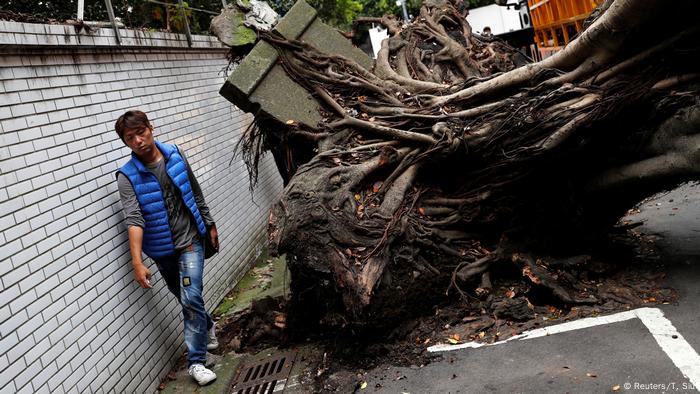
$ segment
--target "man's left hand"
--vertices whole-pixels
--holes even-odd
[[[209,236],[212,243],[212,244],[217,251],[219,250],[219,243],[217,227],[214,225],[209,229]]]

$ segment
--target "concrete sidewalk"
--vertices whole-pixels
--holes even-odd
[[[289,280],[284,258],[271,258],[264,252],[256,261],[255,265],[251,269],[239,282],[236,286],[224,299],[214,311],[214,316],[221,320],[230,315],[238,313],[250,308],[252,301],[266,297],[278,297],[286,294]],[[185,366],[174,372],[175,380],[164,382],[164,389],[159,392],[166,394],[195,393],[208,394],[222,394],[231,392],[230,385],[236,371],[241,363],[256,356],[274,352],[274,349],[268,349],[257,354],[237,353],[233,352],[221,354],[214,350],[215,355],[210,354],[208,362],[215,364],[211,368],[217,375],[217,379],[209,385],[201,387],[189,376]]]

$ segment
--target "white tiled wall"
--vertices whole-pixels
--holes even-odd
[[[281,182],[270,156],[262,161],[259,183],[251,197],[245,168],[238,157],[231,162],[236,141],[251,119],[217,94],[223,82],[226,50],[209,37],[195,37],[196,49],[187,49],[181,36],[154,32],[150,37],[127,31],[126,47],[115,47],[113,38],[97,42],[99,37],[111,37],[109,28],[93,33],[92,42],[83,34],[78,40],[73,28],[0,22],[0,311],[0,392],[49,392],[152,393],[183,350],[181,309],[157,273],[153,290],[143,290],[134,283],[114,173],[130,154],[112,128],[117,117],[135,107],[149,113],[158,139],[184,147],[219,228],[222,251],[205,265],[205,300],[210,311],[243,274],[263,242],[268,209],[281,191]]]

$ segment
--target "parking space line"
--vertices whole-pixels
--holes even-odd
[[[429,347],[428,351],[432,352],[449,351],[467,348],[477,348],[485,346],[491,346],[503,344],[511,341],[537,338],[564,332],[620,322],[637,318],[635,311],[627,311],[611,315],[585,318],[573,321],[527,331],[499,342],[489,343],[471,342],[453,345],[449,344],[440,344]]]
[[[640,319],[649,330],[652,335],[661,348],[681,372],[693,385],[696,389],[700,389],[700,357],[693,347],[689,344],[673,325],[670,320],[666,318],[661,310],[657,308],[642,308],[635,311]]]
[[[694,387],[700,389],[700,357],[695,350],[684,338],[658,308],[640,308],[611,315],[586,318],[560,324],[527,331],[502,341],[491,343],[484,343],[472,342],[454,345],[448,344],[440,344],[432,346],[426,349],[430,352],[452,351],[461,349],[500,345],[511,341],[538,338],[559,333],[571,331],[598,326],[606,325],[638,318],[647,328],[656,342],[686,378],[692,383]]]

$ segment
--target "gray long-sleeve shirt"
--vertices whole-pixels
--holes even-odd
[[[184,203],[179,193],[167,174],[164,158],[155,163],[144,164],[157,178],[163,192],[163,196],[168,214],[169,222],[175,248],[179,251],[183,250],[198,237],[196,223],[191,213]],[[127,177],[119,172],[117,178],[118,187],[125,217],[125,223],[127,227],[134,226],[145,228],[145,223],[133,186]],[[194,175],[183,151],[178,146],[178,151],[187,165],[188,176],[195,200],[203,220],[207,227],[214,225],[214,221],[206,203],[199,184]]]

